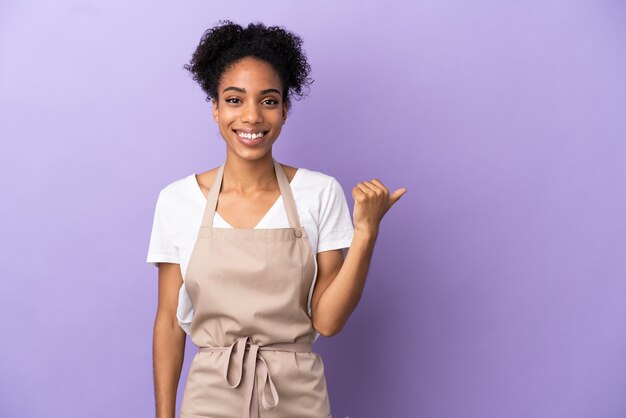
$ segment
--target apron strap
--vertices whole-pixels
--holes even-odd
[[[289,221],[290,227],[296,229],[296,231],[302,231],[302,225],[301,225],[291,187],[283,168],[274,158],[273,159],[275,170],[280,190]],[[301,235],[296,234],[299,238]]]
[[[282,166],[272,157],[272,159],[280,191],[288,217],[290,227],[294,229],[296,237],[306,235],[300,220],[290,184]],[[207,227],[212,228],[214,218],[219,194],[221,189],[225,162],[219,168],[216,174],[208,195],[202,223],[202,227]]]
[[[202,223],[202,227],[212,228],[219,192],[221,188],[222,181],[224,168],[224,163],[219,168],[216,174],[212,185],[207,196],[207,200]]]

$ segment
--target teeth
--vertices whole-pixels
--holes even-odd
[[[248,139],[256,139],[265,135],[263,134],[265,133],[261,132],[253,134],[244,133],[240,132],[237,132],[240,137]]]

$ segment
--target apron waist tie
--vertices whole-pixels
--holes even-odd
[[[199,351],[221,351],[226,352],[222,371],[224,379],[229,387],[234,388],[239,386],[242,380],[244,356],[245,351],[249,351],[246,363],[248,371],[243,383],[244,399],[245,398],[243,416],[245,418],[259,418],[257,391],[255,390],[256,386],[257,365],[258,363],[258,372],[261,378],[262,403],[264,408],[268,410],[277,406],[279,402],[279,397],[274,384],[269,373],[266,361],[259,352],[260,351],[312,352],[312,346],[310,342],[288,343],[277,343],[260,346],[253,343],[251,337],[247,336],[236,339],[234,343],[227,347],[200,347]],[[229,367],[234,347],[237,354],[238,377],[237,382],[233,385],[229,382],[228,377]],[[269,403],[266,398],[266,390],[268,381],[274,403]]]

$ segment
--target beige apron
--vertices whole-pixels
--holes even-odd
[[[185,387],[180,412],[180,418],[330,418],[331,414],[322,358],[310,348],[315,332],[307,312],[307,300],[315,268],[312,250],[305,229],[300,222],[290,184],[281,165],[272,158],[279,186],[290,224],[289,228],[256,229],[252,228],[213,228],[213,221],[225,165],[220,166],[209,192],[203,219],[185,276],[185,286],[195,311],[190,330],[192,342],[200,348],[192,361]]]

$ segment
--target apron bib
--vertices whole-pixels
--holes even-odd
[[[195,311],[190,330],[190,337],[199,350],[192,361],[185,387],[180,412],[180,418],[332,418],[322,359],[310,347],[316,332],[307,313],[307,300],[315,268],[313,254],[305,229],[300,222],[290,184],[281,165],[272,158],[279,187],[289,220],[289,228],[256,229],[252,228],[216,228],[212,227],[223,176],[224,164],[219,168],[209,192],[203,218],[187,269],[184,284]]]

